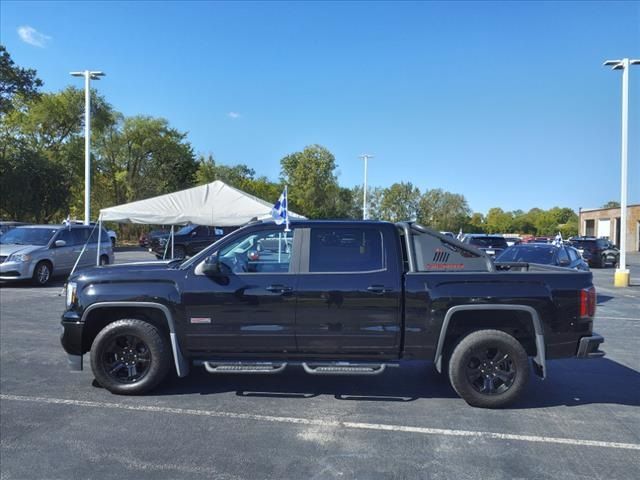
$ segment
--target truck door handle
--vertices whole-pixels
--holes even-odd
[[[380,295],[388,292],[392,290],[387,288],[382,285],[372,285],[368,287],[367,286],[367,291],[371,292],[372,293]]]
[[[285,285],[279,284],[274,284],[276,285],[271,285],[267,287],[266,288],[267,291],[275,293],[286,294],[291,293],[293,289],[292,288]]]

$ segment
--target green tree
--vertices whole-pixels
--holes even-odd
[[[311,218],[334,218],[339,215],[339,188],[336,176],[334,172],[336,168],[335,158],[330,151],[319,145],[306,146],[302,152],[296,152],[286,156],[281,161],[281,182],[288,184],[288,196],[290,209]]]
[[[393,222],[412,220],[416,220],[420,198],[420,190],[410,182],[400,182],[392,185],[384,190],[383,194],[383,198],[380,205],[380,215],[381,219]]]
[[[616,201],[608,201],[601,207],[604,208],[608,208],[606,209],[613,208],[619,208],[620,206],[620,202]]]
[[[367,201],[368,219],[373,220],[379,220],[382,218],[381,209],[381,205],[384,195],[384,189],[380,187],[374,187],[368,186],[367,191]],[[359,185],[351,188],[351,204],[347,218],[356,219],[363,219],[363,187]]]
[[[509,233],[512,229],[512,223],[513,219],[511,213],[505,212],[500,208],[491,208],[487,214],[485,222],[485,230],[489,233]]]
[[[471,216],[468,221],[467,226],[463,227],[464,231],[471,233],[485,233],[485,219],[483,214],[478,212],[474,212]]]
[[[421,197],[419,203],[417,216],[418,222],[435,229],[443,231],[457,231],[468,223],[471,212],[467,202],[463,195],[449,192],[439,189],[432,189],[426,191]]]
[[[13,61],[9,53],[4,46],[0,44],[0,116],[8,113],[15,108],[15,103],[16,97],[20,97],[26,100],[32,99],[38,96],[38,90],[43,84],[41,80],[37,78],[35,70],[18,67]]]
[[[198,161],[198,168],[196,174],[196,184],[200,185],[212,182],[216,180],[220,180],[233,187],[237,188],[264,200],[270,202],[276,202],[283,189],[283,184],[270,181],[267,177],[263,176],[256,177],[253,169],[243,164],[232,166],[217,164],[213,156],[209,155],[207,157],[201,156]]]
[[[97,166],[99,173],[106,178],[104,184],[109,186],[111,203],[118,204],[132,201],[191,187],[194,183],[198,167],[192,147],[186,139],[186,134],[171,127],[166,119],[145,116],[125,117],[118,115],[115,122],[105,130],[96,142]]]
[[[0,213],[8,218],[34,222],[49,222],[58,216],[60,211],[65,210],[68,204],[71,178],[65,174],[64,168],[59,164],[52,162],[45,157],[32,150],[15,144],[13,148],[9,148],[0,159]]]

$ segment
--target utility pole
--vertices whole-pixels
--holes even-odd
[[[627,213],[628,169],[628,110],[629,66],[640,64],[640,59],[633,59],[625,58],[618,60],[608,60],[604,62],[604,66],[611,66],[613,70],[622,70],[622,116],[621,127],[622,131],[621,140],[621,200],[620,205],[621,211],[620,224],[620,257],[619,264],[614,276],[614,286],[619,287],[625,287],[630,285],[630,272],[627,267],[626,260]]]
[[[374,158],[374,155],[368,154],[363,154],[358,157],[364,160],[364,176],[363,199],[363,220],[368,220],[367,197],[367,183],[368,165],[368,161],[370,158]]]
[[[99,80],[101,76],[106,75],[100,71],[92,71],[86,70],[84,71],[69,72],[73,76],[84,77],[85,81],[85,190],[84,221],[85,225],[89,224],[91,219],[90,214],[90,192],[91,180],[90,157],[90,137],[91,133],[90,120],[90,105],[91,101],[90,94],[90,80]]]

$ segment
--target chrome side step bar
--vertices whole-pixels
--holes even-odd
[[[243,362],[239,361],[235,362],[215,362],[205,361],[203,362],[195,362],[195,364],[202,364],[209,373],[242,374],[274,374],[282,372],[288,364],[284,362],[279,363],[267,362]]]
[[[363,363],[361,364],[345,362],[321,363],[317,362],[311,363],[302,362],[302,366],[306,373],[313,375],[378,375],[384,372],[387,366],[397,366],[392,364],[373,364]]]
[[[329,362],[301,362],[297,361],[287,362],[252,361],[199,360],[196,360],[192,363],[196,366],[204,366],[207,372],[217,374],[273,374],[280,373],[289,365],[301,366],[307,374],[314,375],[378,375],[383,373],[387,367],[398,367],[399,363],[373,363]]]

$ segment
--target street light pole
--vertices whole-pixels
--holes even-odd
[[[622,131],[621,140],[621,199],[620,206],[621,210],[620,225],[620,256],[619,265],[615,272],[614,281],[614,286],[621,287],[625,287],[629,285],[630,281],[630,273],[626,263],[627,210],[628,172],[628,99],[629,77],[629,69],[630,65],[640,64],[640,60],[626,58],[619,60],[608,60],[604,62],[604,66],[611,66],[613,70],[622,70],[622,116],[621,127]]]
[[[363,200],[363,220],[368,220],[367,197],[367,180],[368,158],[374,158],[374,156],[369,154],[363,154],[358,157],[364,160],[364,177]]]
[[[91,100],[90,91],[90,80],[99,80],[101,76],[105,76],[104,72],[84,70],[86,71],[70,72],[72,76],[84,77],[85,81],[85,189],[84,222],[87,226],[91,221],[90,212],[90,191],[91,181],[90,158],[90,136],[91,132],[90,121],[90,104]]]

